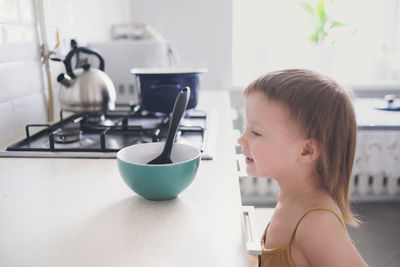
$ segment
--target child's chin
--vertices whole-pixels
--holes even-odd
[[[248,175],[248,176],[255,177],[257,177],[257,174],[254,172],[255,171],[250,168],[248,166],[246,171]]]

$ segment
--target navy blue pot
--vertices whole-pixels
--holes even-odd
[[[141,104],[145,110],[156,112],[168,113],[172,112],[175,101],[179,93],[183,88],[188,86],[190,89],[190,96],[187,108],[188,109],[196,107],[198,99],[199,76],[200,72],[196,73],[134,73],[138,79],[140,91]]]

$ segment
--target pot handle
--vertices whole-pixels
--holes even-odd
[[[182,86],[180,84],[172,83],[162,83],[158,84],[153,84],[150,86],[150,90],[161,90],[159,89],[165,90],[170,89],[174,89],[178,91],[180,91]]]
[[[68,53],[66,57],[63,61],[65,65],[67,73],[72,79],[76,78],[76,75],[75,75],[71,66],[71,61],[72,57],[76,54],[78,55],[80,53],[91,54],[97,56],[99,59],[99,69],[102,71],[104,71],[105,67],[104,66],[104,60],[100,54],[95,51],[85,47],[76,47]]]

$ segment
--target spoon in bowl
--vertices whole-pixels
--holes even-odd
[[[168,131],[167,139],[163,150],[161,154],[157,157],[146,164],[154,165],[165,164],[173,163],[170,157],[173,143],[179,124],[186,109],[189,100],[190,94],[190,87],[186,87],[181,90],[176,100],[173,108],[172,117]]]

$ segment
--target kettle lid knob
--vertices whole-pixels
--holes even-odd
[[[83,67],[84,71],[88,71],[90,69],[91,65],[87,63],[83,65],[82,64],[82,69]]]

